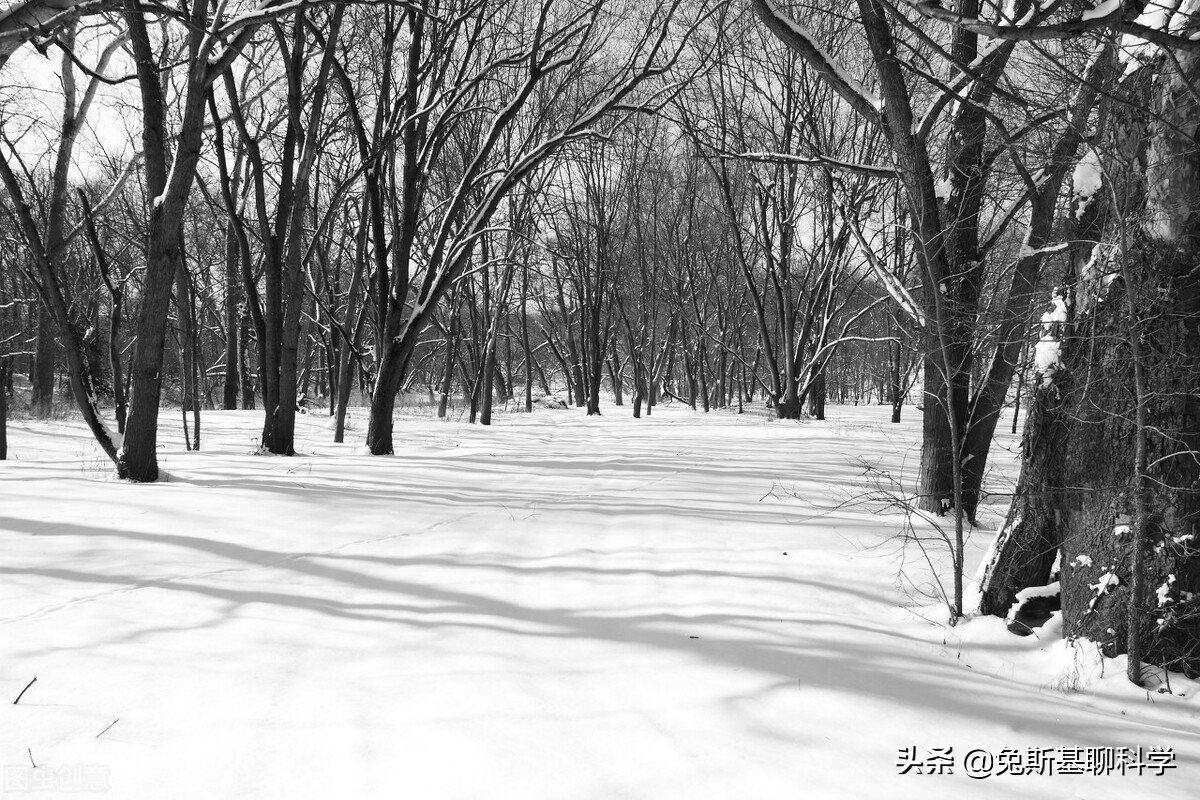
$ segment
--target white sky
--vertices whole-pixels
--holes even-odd
[[[52,152],[57,144],[62,112],[61,75],[62,61],[61,50],[51,47],[44,56],[28,44],[16,51],[0,72],[0,122],[6,135],[17,142],[17,150],[32,169],[36,165],[48,168]],[[105,164],[126,160],[134,150],[132,145],[137,139],[140,123],[137,92],[133,82],[115,86],[101,85],[76,146],[73,182],[103,174]],[[77,56],[85,63],[94,63],[98,57],[99,47],[112,36],[112,28],[82,34]],[[128,75],[130,64],[118,53],[104,73],[111,77]],[[76,69],[77,97],[82,97],[89,78]]]

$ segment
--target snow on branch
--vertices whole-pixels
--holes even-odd
[[[718,156],[723,159],[738,159],[761,162],[794,164],[804,166],[822,166],[872,177],[893,179],[898,176],[894,168],[851,162],[820,155],[804,156],[775,152],[743,152],[735,154],[728,153]]]
[[[846,221],[870,267],[891,297],[895,300],[902,310],[912,318],[920,328],[926,325],[925,316],[920,307],[900,278],[883,264],[866,239],[857,221],[851,213],[842,212]]]
[[[866,119],[878,124],[881,120],[883,105],[881,98],[868,90],[857,80],[830,54],[819,43],[811,31],[796,22],[774,4],[774,0],[751,0],[751,5],[756,14],[775,35],[819,73],[822,79]]]
[[[990,38],[1024,41],[1066,39],[1091,32],[1106,30],[1133,35],[1163,47],[1200,52],[1200,39],[1197,33],[1186,34],[1173,32],[1169,27],[1158,28],[1140,21],[1141,5],[1126,5],[1118,0],[1105,0],[1096,7],[1085,11],[1079,16],[1061,22],[1049,24],[1021,21],[1016,24],[989,21],[961,14],[941,6],[938,0],[921,0],[912,4],[918,12],[927,17],[945,22]],[[1063,3],[1054,1],[1042,10],[1049,11],[1057,9]]]
[[[1061,242],[1041,247],[1032,247],[1026,242],[1021,247],[1018,254],[1020,258],[1029,258],[1060,254],[1068,251],[1073,244],[1069,242]]]
[[[49,39],[60,29],[73,20],[83,16],[117,8],[121,0],[18,0],[0,13],[0,70],[4,66],[11,55],[25,42],[36,39]]]
[[[223,38],[240,29],[258,25],[299,10],[335,4],[346,0],[264,0],[255,9],[233,17],[218,28],[214,34],[219,38]],[[414,9],[414,4],[405,0],[353,0],[353,5],[391,5],[406,9]]]
[[[130,157],[108,191],[95,203],[93,211],[98,213],[106,208],[114,199],[120,195],[129,179],[136,171],[142,160],[144,154],[140,149]],[[85,224],[82,220],[72,228],[63,238],[60,248],[64,248],[78,236],[84,229]]]

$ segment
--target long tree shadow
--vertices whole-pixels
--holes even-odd
[[[153,579],[132,574],[101,574],[62,568],[0,568],[0,575],[31,576],[112,587],[108,591],[58,604],[41,614],[120,593],[149,590],[185,593],[217,600],[231,610],[251,604],[267,604],[338,619],[382,622],[422,629],[461,629],[493,631],[508,636],[599,640],[617,645],[685,653],[698,661],[758,672],[784,682],[895,701],[917,707],[928,705],[965,717],[980,718],[1049,736],[1063,733],[1054,710],[1070,708],[1091,716],[1088,731],[1072,731],[1094,746],[1121,746],[1128,733],[1128,722],[1057,696],[1042,696],[1046,714],[1030,718],[1025,708],[1011,704],[1012,685],[886,645],[889,640],[879,629],[864,629],[855,637],[840,637],[835,643],[815,633],[821,626],[799,630],[792,645],[764,639],[756,625],[764,618],[741,614],[684,614],[667,612],[604,614],[563,607],[532,607],[500,598],[389,575],[385,577],[321,562],[322,554],[279,552],[185,535],[128,532],[91,528],[74,533],[170,546],[217,556],[242,565],[194,575]],[[242,589],[217,584],[223,575],[267,568],[321,581],[328,591]],[[397,599],[370,603],[338,598],[350,590],[374,591]],[[732,624],[741,634],[712,634],[711,627]],[[815,588],[822,592],[847,591],[843,586],[823,582]],[[1200,731],[1177,730],[1200,745]],[[687,638],[693,630],[705,631],[698,641]],[[728,580],[756,580],[729,572]],[[798,589],[809,583],[803,578],[794,579]]]

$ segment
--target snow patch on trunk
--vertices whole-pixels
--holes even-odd
[[[1042,377],[1043,386],[1051,385],[1055,375],[1062,367],[1061,340],[1061,326],[1069,320],[1069,314],[1065,300],[1062,296],[1056,293],[1052,299],[1054,306],[1052,310],[1042,315],[1041,334],[1034,351],[1035,368]]]
[[[1072,179],[1073,203],[1075,207],[1074,213],[1075,219],[1080,219],[1094,201],[1096,195],[1103,186],[1103,173],[1098,156],[1095,150],[1089,148],[1077,164],[1073,172]]]

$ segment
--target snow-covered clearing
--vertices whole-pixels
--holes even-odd
[[[301,456],[283,459],[251,455],[261,416],[255,412],[205,413],[204,451],[184,453],[177,414],[163,415],[165,484],[117,483],[81,424],[13,422],[10,461],[0,463],[0,795],[46,797],[105,787],[116,798],[521,798],[729,798],[1194,797],[1200,768],[1198,684],[1172,678],[1173,695],[1139,691],[1123,681],[1121,661],[1104,665],[1057,640],[1012,637],[994,617],[949,629],[901,607],[929,604],[897,582],[896,513],[839,504],[861,491],[862,456],[888,469],[916,468],[919,414],[891,427],[884,408],[832,409],[827,423],[791,423],[666,407],[639,421],[611,406],[598,420],[574,410],[500,415],[492,428],[414,417],[397,421],[397,457],[361,456],[361,417],[345,445],[333,445],[321,415],[300,418]],[[1038,748],[1172,747],[1176,764],[1163,775],[1010,775],[973,780],[962,773],[967,751]],[[954,747],[954,775],[898,774],[899,750]],[[972,537],[968,574],[981,558],[991,532]],[[923,584],[921,561],[909,552],[908,577]]]

